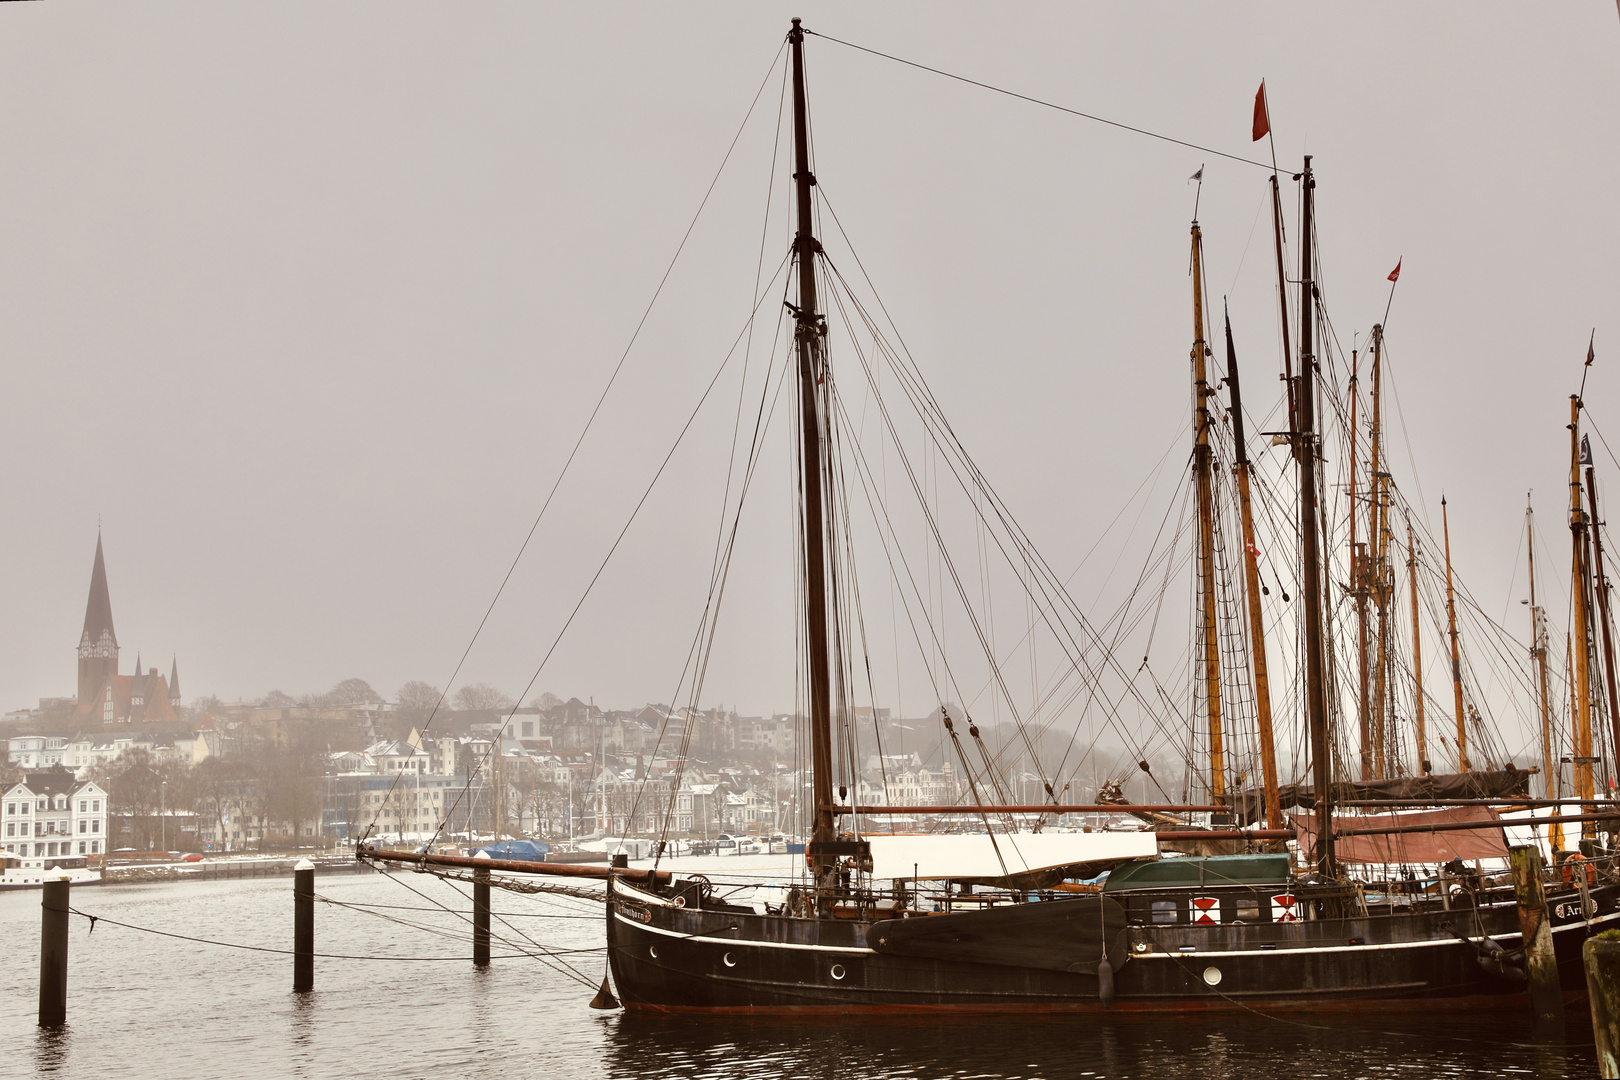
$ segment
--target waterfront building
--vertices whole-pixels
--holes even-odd
[[[372,828],[372,836],[407,836],[425,840],[438,832],[466,831],[469,818],[481,814],[488,818],[488,796],[481,782],[469,785],[466,777],[418,772],[405,768],[385,772],[347,773],[328,777],[319,831],[330,840],[350,840]]]
[[[7,739],[8,761],[24,771],[36,771],[64,764],[69,754],[69,740],[63,736],[23,735]]]
[[[25,774],[25,779],[0,791],[0,842],[8,854],[45,858],[73,855],[102,855],[106,850],[108,806],[106,792],[93,782],[79,781],[67,770],[59,768]]]

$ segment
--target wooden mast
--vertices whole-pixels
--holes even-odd
[[[1587,548],[1587,524],[1581,498],[1579,412],[1582,404],[1578,395],[1571,395],[1571,437],[1570,524],[1572,535],[1572,603],[1574,610],[1574,637],[1582,642],[1581,650],[1571,650],[1575,676],[1574,743],[1574,772],[1577,796],[1585,802],[1593,797],[1591,696],[1589,662],[1590,652],[1590,623]],[[1595,838],[1595,825],[1583,822],[1582,838]],[[1583,804],[1583,813],[1591,812]]]
[[[1414,676],[1415,728],[1419,776],[1426,775],[1431,772],[1432,767],[1427,754],[1425,718],[1425,700],[1422,672],[1421,635],[1417,581],[1417,554],[1411,522],[1407,517],[1409,586],[1412,628],[1412,645]]]
[[[1306,711],[1314,773],[1316,834],[1314,858],[1324,878],[1336,878],[1332,808],[1332,750],[1327,723],[1318,513],[1317,466],[1314,406],[1315,391],[1313,245],[1314,179],[1310,155],[1304,157],[1302,198],[1300,296],[1300,372],[1295,395],[1299,420],[1295,445],[1299,459],[1299,524],[1302,553],[1302,598],[1304,602],[1306,681]]]
[[[799,305],[794,313],[798,371],[801,434],[802,548],[805,577],[805,627],[809,689],[813,815],[811,842],[822,846],[836,839],[832,785],[831,692],[824,536],[822,408],[824,322],[818,312],[815,258],[821,247],[814,235],[812,192],[815,180],[810,168],[805,83],[802,49],[804,34],[798,18],[793,19],[789,39],[792,56],[797,231],[794,242],[799,288]],[[830,886],[836,857],[822,849],[808,856],[817,886]]]
[[[1374,556],[1370,572],[1372,596],[1377,615],[1377,652],[1374,666],[1373,727],[1375,773],[1381,779],[1390,776],[1389,714],[1385,706],[1389,697],[1388,662],[1388,604],[1392,583],[1388,560],[1389,537],[1388,514],[1388,475],[1382,460],[1381,395],[1381,352],[1383,332],[1381,324],[1375,324],[1372,330],[1373,363],[1371,400],[1372,410],[1369,486],[1371,490],[1369,513],[1369,541],[1374,547]]]
[[[1357,471],[1360,461],[1357,448],[1359,391],[1357,366],[1353,350],[1352,375],[1350,381],[1349,553],[1351,572],[1351,588],[1355,601],[1357,618],[1359,675],[1358,712],[1360,740],[1360,777],[1364,782],[1374,777],[1369,697],[1369,650],[1367,612],[1368,584],[1366,545],[1357,543]]]
[[[1587,501],[1589,506],[1591,522],[1589,530],[1593,548],[1594,582],[1601,635],[1613,746],[1620,747],[1620,702],[1617,697],[1615,653],[1612,638],[1610,601],[1602,539],[1602,527],[1596,492],[1594,469],[1589,454],[1586,469]]]
[[[1289,314],[1287,304],[1288,283],[1286,277],[1282,234],[1283,224],[1278,177],[1275,169],[1270,179],[1273,213],[1275,262],[1277,274],[1284,370],[1284,382],[1287,395],[1289,431],[1295,434],[1299,431],[1296,386],[1293,373],[1290,346]],[[1292,451],[1297,460],[1299,451],[1296,439],[1291,441]]]
[[[1534,564],[1534,526],[1533,509],[1527,496],[1526,529],[1532,639],[1531,653],[1537,669],[1543,757],[1544,792],[1546,799],[1555,800],[1559,797],[1559,776],[1548,695],[1547,650],[1547,634],[1545,612],[1537,603]],[[1551,849],[1555,852],[1563,848],[1562,826],[1555,822],[1550,827]],[[1554,806],[1553,816],[1559,816],[1561,808]]]
[[[1442,502],[1447,598],[1447,609],[1454,697],[1458,764],[1458,772],[1463,773],[1470,771],[1467,749],[1467,738],[1460,664],[1460,652],[1456,620],[1452,570],[1449,543],[1449,526],[1447,502],[1443,496]]]
[[[1241,524],[1243,536],[1246,595],[1251,637],[1251,652],[1264,789],[1266,824],[1269,829],[1283,829],[1268,676],[1264,624],[1260,601],[1261,594],[1250,492],[1250,464],[1247,452],[1238,367],[1228,313],[1225,319],[1227,382],[1230,391],[1235,470],[1238,484]]]
[[[1204,681],[1210,745],[1209,752],[1211,803],[1224,804],[1226,795],[1221,702],[1221,682],[1215,573],[1211,427],[1208,399],[1213,393],[1207,379],[1207,357],[1210,353],[1204,327],[1201,230],[1195,218],[1191,227],[1194,341],[1192,346],[1194,463],[1197,497],[1199,590]]]

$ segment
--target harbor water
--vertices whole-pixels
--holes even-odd
[[[481,972],[471,965],[471,885],[408,874],[323,874],[316,879],[316,990],[292,994],[292,878],[91,886],[74,891],[72,907],[100,919],[72,918],[67,1027],[43,1032],[35,1026],[41,893],[0,894],[0,1023],[7,1035],[0,1076],[203,1079],[224,1076],[488,1078],[890,1078],[1144,1078],[1585,1077],[1597,1075],[1587,1014],[1575,1008],[1561,1037],[1535,1038],[1527,1019],[1514,1013],[1361,1016],[1340,1019],[1258,1012],[1215,1016],[756,1020],[647,1017],[587,1007],[604,968],[602,910],[595,901],[495,890],[493,964]],[[781,856],[753,860],[766,879]]]

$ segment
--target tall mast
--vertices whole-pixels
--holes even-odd
[[[1371,588],[1377,616],[1377,651],[1374,669],[1373,726],[1375,770],[1379,778],[1390,776],[1389,722],[1385,704],[1389,697],[1388,674],[1388,605],[1392,584],[1388,559],[1389,537],[1388,512],[1388,475],[1382,461],[1381,392],[1381,361],[1383,330],[1381,324],[1375,324],[1372,330],[1373,359],[1371,400],[1369,541],[1375,550],[1371,570]]]
[[[1350,385],[1349,552],[1351,572],[1351,587],[1356,606],[1358,633],[1358,713],[1360,740],[1360,775],[1363,782],[1373,779],[1373,754],[1369,702],[1368,637],[1367,609],[1368,583],[1366,546],[1357,541],[1357,471],[1360,459],[1357,448],[1359,391],[1357,366],[1354,352]]]
[[[822,348],[825,325],[818,312],[815,261],[820,245],[814,236],[811,189],[816,182],[810,168],[802,44],[804,35],[798,18],[793,19],[789,39],[792,54],[796,200],[798,221],[794,244],[800,293],[795,330],[798,364],[802,447],[801,456],[803,551],[806,590],[805,630],[808,653],[812,786],[814,811],[811,841],[828,842],[835,839],[832,784],[831,702],[822,484],[825,465],[821,429]],[[832,868],[834,857],[824,854],[812,857],[812,871],[818,883]]]
[[[1315,393],[1313,245],[1314,178],[1309,154],[1304,159],[1302,199],[1300,297],[1300,371],[1295,395],[1299,420],[1295,444],[1299,458],[1299,524],[1301,540],[1306,662],[1306,703],[1316,799],[1316,849],[1314,857],[1324,878],[1337,876],[1332,827],[1332,750],[1327,725],[1318,516],[1317,453],[1314,429],[1314,401]]]
[[[1290,350],[1287,292],[1288,284],[1286,277],[1282,234],[1283,224],[1278,177],[1275,168],[1270,180],[1272,196],[1275,256],[1278,286],[1278,296],[1281,316],[1280,321],[1284,367],[1284,381],[1288,399],[1289,432],[1298,432],[1298,420],[1295,385]],[[1297,444],[1293,449],[1297,460],[1298,450]]]
[[[1559,790],[1556,754],[1548,696],[1547,649],[1547,631],[1545,613],[1536,600],[1534,561],[1534,523],[1533,510],[1527,494],[1526,532],[1532,635],[1531,653],[1537,669],[1543,757],[1544,795],[1549,800],[1559,799]],[[1550,828],[1551,849],[1555,852],[1563,847],[1562,826],[1555,821]],[[1558,816],[1560,807],[1553,806],[1553,816]]]
[[[1459,642],[1456,622],[1452,570],[1449,543],[1449,526],[1447,502],[1443,496],[1442,507],[1446,569],[1447,609],[1454,697],[1458,766],[1458,771],[1464,773],[1471,771],[1467,753],[1467,741],[1461,671]]]
[[[1572,535],[1572,604],[1574,608],[1574,637],[1581,642],[1581,648],[1573,651],[1576,702],[1573,719],[1575,729],[1574,772],[1578,797],[1587,802],[1593,798],[1591,695],[1589,666],[1590,650],[1590,627],[1587,523],[1581,501],[1579,415],[1581,404],[1579,395],[1571,395],[1571,465],[1570,524]],[[1583,823],[1582,838],[1596,837],[1595,826],[1591,823]],[[1583,813],[1592,812],[1583,804]]]
[[[1427,753],[1425,719],[1425,701],[1422,672],[1421,634],[1417,580],[1417,554],[1411,522],[1407,517],[1409,586],[1412,627],[1412,645],[1414,676],[1415,726],[1419,776],[1426,775],[1432,770]]]
[[[1195,219],[1191,227],[1194,341],[1192,346],[1194,463],[1199,535],[1198,555],[1204,685],[1210,744],[1210,780],[1211,802],[1218,804],[1225,802],[1224,750],[1222,733],[1221,684],[1215,573],[1211,427],[1208,399],[1213,393],[1208,384],[1206,359],[1210,351],[1204,330],[1201,229]]]
[[[1251,636],[1251,650],[1263,777],[1267,828],[1283,829],[1268,677],[1264,624],[1260,603],[1260,587],[1250,493],[1250,465],[1247,453],[1238,368],[1228,314],[1225,321],[1227,380],[1230,391],[1235,468],[1238,483],[1241,523],[1243,533],[1246,594]]]
[[[1591,515],[1590,535],[1593,547],[1594,582],[1601,635],[1613,746],[1620,747],[1620,702],[1617,698],[1615,658],[1612,638],[1609,587],[1606,571],[1602,540],[1602,525],[1598,507],[1594,471],[1589,455],[1586,468],[1587,498]]]

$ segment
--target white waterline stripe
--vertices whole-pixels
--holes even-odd
[[[614,918],[630,927],[659,935],[693,941],[725,945],[794,950],[831,952],[858,955],[876,955],[875,950],[868,948],[827,946],[712,937],[703,935],[687,935],[641,923],[614,911]]]
[[[1206,951],[1199,949],[1187,953],[1171,950],[1129,954],[1132,960],[1160,959],[1176,959],[1188,956],[1211,957],[1248,957],[1261,954],[1278,955],[1313,953],[1346,953],[1366,951],[1380,951],[1465,944],[1456,938],[1421,941],[1360,945],[1331,946],[1285,949],[1260,949]],[[1554,933],[1587,926],[1585,922],[1574,922],[1552,928]],[[1592,924],[1620,918],[1620,911],[1609,915],[1595,917]],[[1519,937],[1517,933],[1492,935],[1493,939],[1506,940]]]

